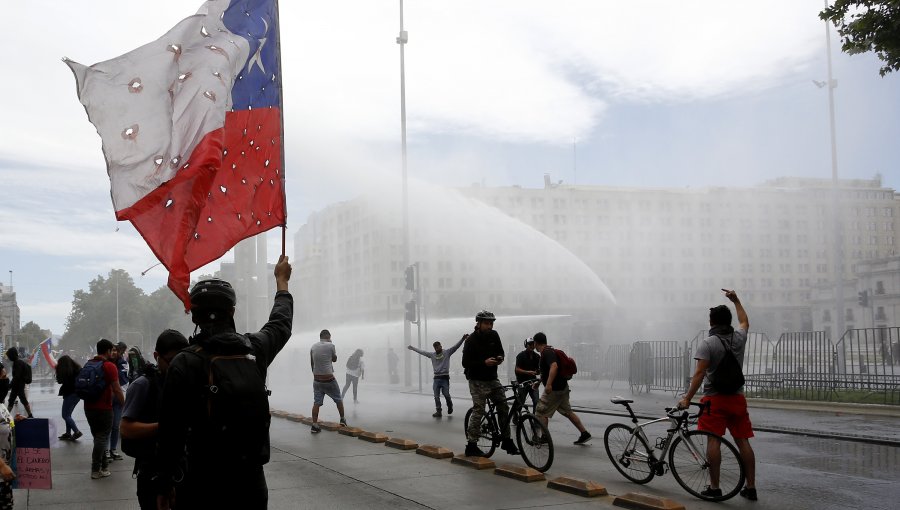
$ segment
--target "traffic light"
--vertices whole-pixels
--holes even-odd
[[[862,307],[867,307],[869,306],[868,297],[868,291],[862,291],[858,293],[858,304]]]
[[[405,305],[405,319],[410,322],[415,323],[417,320],[416,300],[409,300]]]
[[[405,286],[406,290],[413,291],[415,290],[415,269],[413,265],[406,267],[405,274]]]

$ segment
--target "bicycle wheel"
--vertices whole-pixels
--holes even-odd
[[[492,418],[486,411],[481,420],[479,428],[479,437],[476,443],[479,449],[485,453],[485,457],[490,457],[494,452],[499,442],[499,437],[495,430],[497,430],[493,423]],[[474,409],[470,408],[465,415],[464,424],[464,430],[468,431],[468,425]]]
[[[654,476],[654,471],[650,465],[651,451],[644,439],[638,435],[633,433],[633,429],[625,424],[616,423],[607,427],[604,436],[605,449],[612,463],[621,474],[633,482],[640,484],[644,484],[650,481]]]
[[[686,433],[683,440],[680,436],[674,439],[669,452],[669,464],[671,472],[680,485],[688,492],[698,498],[711,501],[724,501],[736,495],[743,486],[745,479],[743,463],[739,453],[734,445],[725,439],[706,431],[693,430]],[[723,495],[716,497],[704,496],[700,493],[710,485],[710,466],[707,460],[707,445],[710,438],[718,438],[720,442],[721,461],[720,466],[719,486]]]
[[[527,465],[541,472],[547,471],[552,464],[554,455],[553,443],[549,431],[538,418],[529,413],[521,413],[516,426],[516,436],[517,444],[521,454]]]

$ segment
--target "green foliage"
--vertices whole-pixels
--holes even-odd
[[[124,341],[127,345],[140,347],[146,358],[150,358],[157,336],[166,328],[176,329],[189,336],[194,327],[180,300],[165,285],[148,295],[135,285],[130,275],[125,270],[112,270],[107,277],[99,275],[89,283],[87,290],[76,290],[73,294],[72,310],[66,321],[66,331],[62,340],[62,349],[84,353],[91,351],[99,338]],[[118,286],[118,297],[119,339],[116,338],[116,296]],[[201,274],[200,279],[210,277]]]
[[[33,350],[38,344],[50,336],[50,331],[41,329],[39,325],[30,321],[21,328],[16,336],[16,340],[20,346],[24,347],[29,351]]]
[[[841,37],[843,51],[851,55],[873,51],[886,64],[878,71],[882,77],[891,72],[900,70],[900,0],[835,0],[834,4],[819,13],[820,19],[833,23]]]

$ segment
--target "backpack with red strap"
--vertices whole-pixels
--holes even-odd
[[[558,371],[558,375],[567,379],[569,379],[577,373],[577,365],[574,359],[561,350],[553,347],[552,348],[557,358]]]

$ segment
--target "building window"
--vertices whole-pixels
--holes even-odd
[[[877,281],[876,284],[875,294],[883,295],[885,292],[884,282],[882,281]]]
[[[849,308],[847,308],[845,312],[845,320],[848,321],[853,321],[854,319],[853,309]]]

